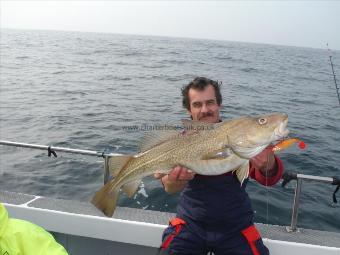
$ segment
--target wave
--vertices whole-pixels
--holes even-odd
[[[111,75],[106,75],[104,76],[99,78],[98,80],[103,81],[109,81],[113,80],[118,81],[128,81],[132,79],[129,77],[122,77]]]
[[[23,59],[27,59],[31,57],[25,56],[19,56],[15,58],[18,59],[22,60]]]
[[[248,68],[242,68],[239,70],[247,73],[254,72],[259,72],[259,69],[250,67],[246,67]]]

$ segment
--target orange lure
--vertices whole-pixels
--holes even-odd
[[[301,149],[305,149],[306,148],[306,144],[301,140],[296,138],[292,138],[288,139],[281,141],[274,145],[274,147],[272,149],[273,152],[280,151],[289,147],[294,143],[298,143],[298,147]]]

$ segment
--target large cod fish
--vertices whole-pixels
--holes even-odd
[[[235,171],[241,185],[245,178],[247,178],[249,173],[249,159],[255,156],[261,152],[271,143],[288,135],[287,125],[288,117],[286,114],[276,113],[267,115],[252,117],[242,117],[214,124],[210,124],[194,121],[184,120],[183,124],[187,131],[180,133],[177,131],[156,132],[148,134],[146,136],[141,144],[141,152],[136,155],[128,155],[112,157],[110,160],[110,172],[114,179],[110,181],[97,192],[92,199],[92,203],[106,215],[110,217],[113,215],[121,188],[131,198],[136,191],[142,178],[153,174],[157,172],[166,174],[170,172],[172,168],[178,165],[186,167],[196,173],[202,175],[219,175],[231,171]]]

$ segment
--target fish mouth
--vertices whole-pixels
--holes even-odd
[[[280,124],[274,131],[274,135],[273,140],[275,141],[280,140],[288,136],[289,132],[288,128],[287,130],[288,118],[286,119],[282,122]]]

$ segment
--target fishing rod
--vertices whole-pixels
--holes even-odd
[[[333,65],[331,52],[328,46],[328,42],[327,45],[327,49],[329,53],[329,58],[332,70],[334,81],[337,94],[339,104],[340,106],[340,99],[339,88],[337,84],[336,76],[334,70],[334,65]]]

